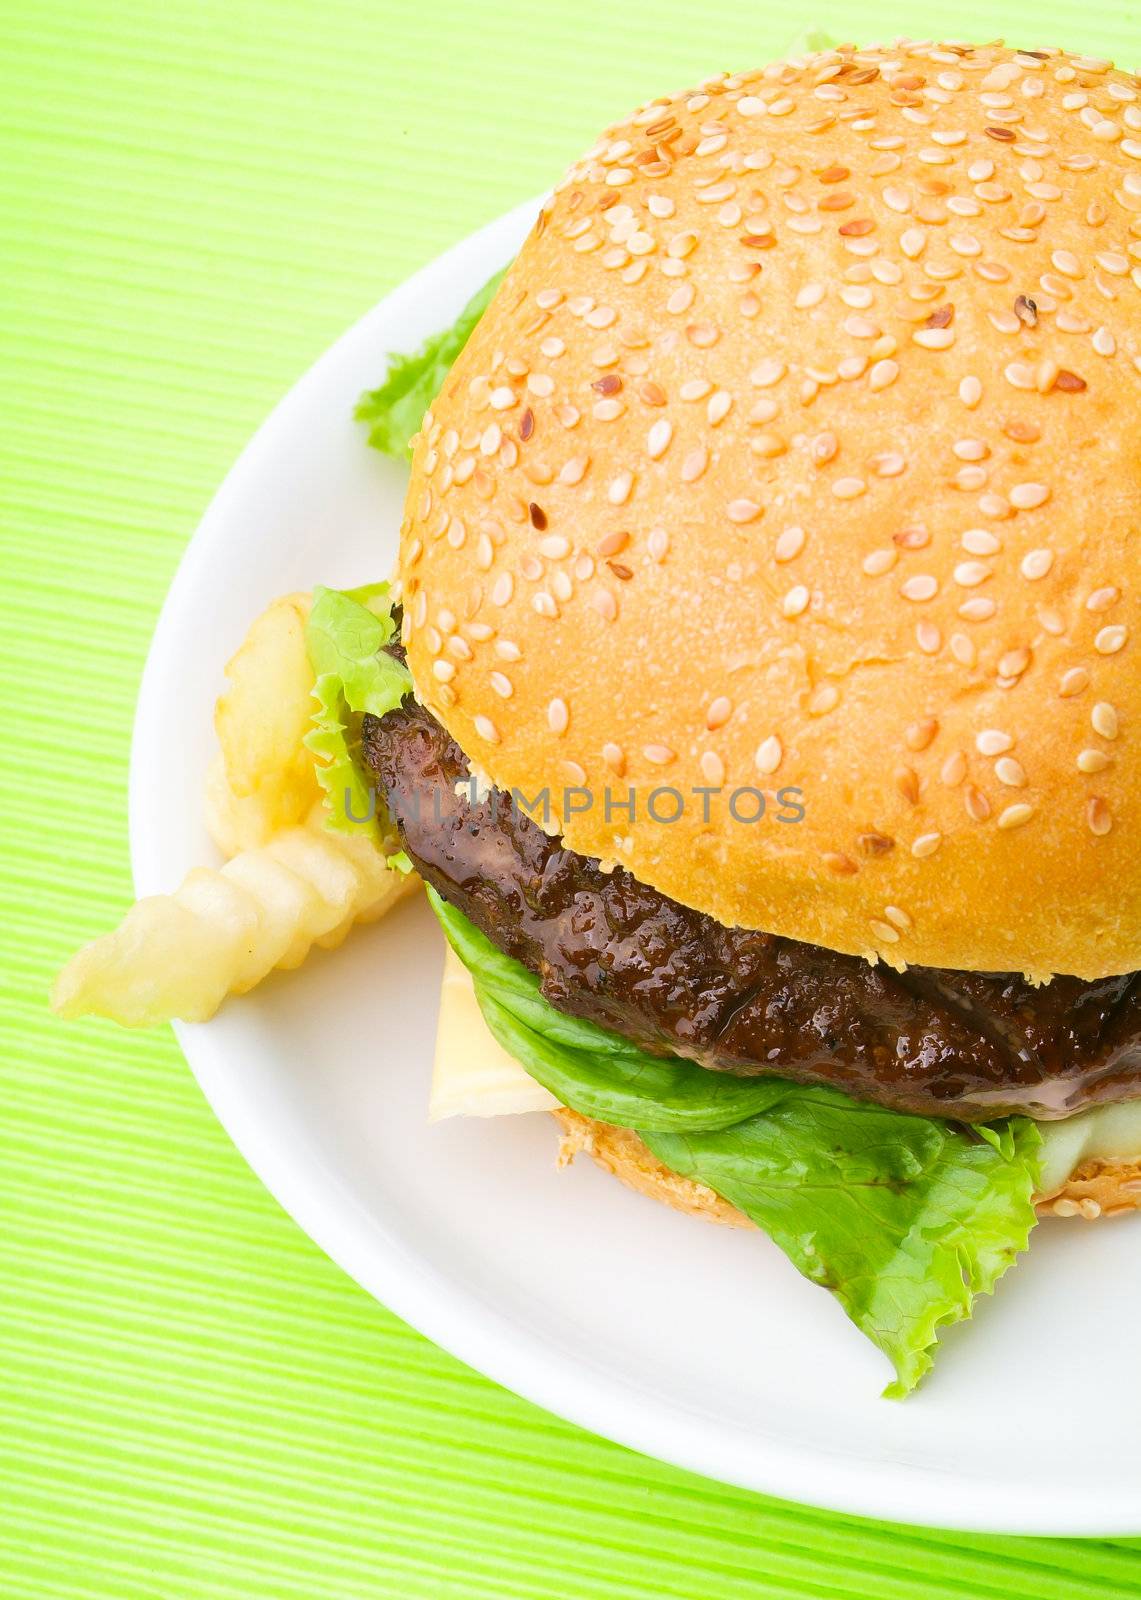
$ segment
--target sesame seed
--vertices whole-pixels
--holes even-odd
[[[647,442],[647,452],[651,459],[659,459],[665,452],[672,438],[673,430],[672,425],[668,420],[663,418],[654,423],[649,432]]]
[[[725,775],[724,763],[716,752],[707,750],[703,752],[699,762],[703,776],[708,783],[719,786],[723,783]]]
[[[1010,756],[1003,756],[996,761],[994,769],[995,775],[999,782],[1009,787],[1024,787],[1027,781],[1025,771],[1020,763],[1014,758]]]
[[[606,558],[616,555],[629,543],[629,534],[627,530],[613,530],[605,535],[598,542],[596,548],[599,557]]]
[[[807,609],[810,602],[810,592],[804,585],[796,585],[787,592],[782,601],[782,609],[785,616],[789,618],[794,618],[800,615]]]
[[[749,375],[751,384],[759,388],[768,388],[779,382],[784,376],[787,370],[785,363],[774,359],[766,359],[753,368]]]
[[[512,596],[514,585],[513,576],[509,573],[502,573],[497,579],[491,590],[490,598],[495,605],[502,607],[508,604]]]
[[[1120,592],[1114,585],[1101,587],[1091,592],[1085,603],[1087,610],[1094,613],[1099,613],[1108,609],[1115,604],[1119,597]]]
[[[943,784],[948,787],[954,787],[961,783],[966,776],[967,768],[966,756],[960,751],[955,751],[945,759],[940,772],[940,777]]]
[[[1124,625],[1118,624],[1105,627],[1100,630],[1094,639],[1095,649],[1101,654],[1106,655],[1115,654],[1122,649],[1127,639],[1127,629]]]
[[[899,931],[889,923],[876,919],[870,919],[869,926],[872,931],[881,942],[892,943],[898,942],[900,937]]]
[[[804,547],[806,537],[803,527],[794,526],[785,529],[780,535],[776,541],[773,552],[775,560],[782,563],[793,559],[800,554]]]
[[[811,445],[811,453],[813,461],[818,467],[828,463],[836,456],[839,448],[839,443],[835,434],[831,432],[823,432],[814,438]]]
[[[919,781],[917,773],[910,767],[905,765],[897,768],[894,774],[895,787],[902,797],[911,805],[917,805],[919,798]]]
[[[730,502],[727,507],[727,515],[730,521],[739,524],[749,523],[756,520],[763,513],[763,508],[755,502],[746,498],[742,498]]]
[[[1014,741],[1012,737],[1004,731],[996,729],[988,729],[979,733],[976,737],[976,747],[981,754],[988,757],[998,756],[1008,751],[1013,747]]]
[[[1078,770],[1085,774],[1094,774],[1105,770],[1111,763],[1112,758],[1104,752],[1095,748],[1082,749],[1078,756],[1076,763]]]
[[[692,451],[685,457],[681,469],[681,477],[683,482],[692,482],[700,478],[705,471],[708,464],[708,452],[703,448],[699,448]]]
[[[913,856],[922,859],[934,854],[942,842],[942,834],[938,832],[930,832],[918,836],[911,845],[911,852]]]
[[[867,485],[865,480],[855,477],[842,477],[833,481],[832,492],[835,497],[842,500],[851,500],[859,497],[866,492]]]
[[[959,386],[959,397],[963,404],[972,409],[976,408],[982,397],[982,386],[980,380],[973,376],[967,376],[962,379]]]
[[[924,348],[932,350],[940,350],[947,349],[955,343],[955,333],[953,329],[945,327],[919,328],[912,333],[913,342]]]
[[[643,747],[643,754],[646,760],[655,765],[664,766],[670,764],[675,758],[676,752],[667,745],[654,743]]]
[[[1025,803],[1016,803],[1005,808],[1000,814],[997,820],[998,828],[1005,831],[1021,826],[1031,819],[1034,813],[1034,807]]]
[[[823,715],[835,708],[840,699],[839,690],[833,685],[829,684],[822,686],[814,692],[808,703],[808,713],[815,716]]]
[[[633,476],[628,470],[618,474],[611,482],[608,487],[607,498],[611,505],[624,505],[629,498],[633,482]]]
[[[1020,564],[1020,570],[1023,577],[1031,581],[1040,579],[1046,576],[1051,569],[1054,559],[1054,552],[1046,548],[1040,548],[1028,552],[1023,558]]]
[[[953,572],[954,582],[963,587],[975,587],[984,582],[992,576],[992,570],[983,563],[978,561],[970,561],[957,564]]]
[[[844,853],[840,852],[825,852],[822,857],[823,864],[836,875],[845,876],[855,875],[858,871],[857,863]]]
[[[982,791],[973,785],[968,787],[964,794],[964,805],[968,815],[973,821],[984,822],[990,817],[992,808],[989,801]]]
[[[623,776],[626,769],[626,762],[624,753],[620,746],[613,743],[606,743],[602,748],[602,756],[605,763],[619,776]]]
[[[1049,487],[1039,483],[1023,483],[1014,486],[1010,491],[1008,497],[1011,504],[1020,510],[1034,509],[1042,505],[1049,497]]]
[[[1111,703],[1102,701],[1096,704],[1093,708],[1091,714],[1091,723],[1096,733],[1106,739],[1111,741],[1117,738],[1119,730],[1119,720],[1117,710]]]
[[[998,553],[1001,549],[1001,541],[988,530],[976,528],[966,530],[961,537],[961,545],[968,553],[978,556],[990,556]]]
[[[900,237],[900,246],[905,256],[911,259],[916,259],[922,252],[926,243],[926,233],[918,227],[905,230]]]
[[[905,732],[905,742],[912,751],[919,752],[927,748],[934,738],[938,730],[938,721],[934,718],[929,717],[920,722],[909,725]]]
[[[1031,659],[1031,652],[1024,646],[1004,653],[999,659],[997,666],[998,675],[1003,678],[1011,679],[1019,677],[1029,666]]]
[[[770,774],[776,771],[779,767],[783,758],[783,749],[780,739],[775,735],[770,735],[759,746],[754,757],[756,769],[763,774]]]
[[[900,586],[900,594],[910,601],[921,602],[933,599],[938,591],[938,581],[934,576],[926,575],[915,575],[906,579]]]
[[[1094,796],[1087,802],[1086,813],[1087,824],[1091,832],[1096,836],[1104,836],[1110,832],[1112,825],[1112,818],[1108,804],[1103,797]]]
[[[1059,696],[1065,698],[1071,698],[1083,692],[1089,686],[1090,678],[1088,670],[1083,667],[1070,668],[1063,676],[1059,685]]]
[[[928,621],[921,621],[916,628],[916,637],[919,648],[926,654],[933,655],[937,653],[941,647],[942,641],[941,631],[935,624]]]
[[[872,390],[877,392],[888,387],[895,381],[899,374],[899,366],[894,360],[886,359],[875,363],[869,373],[869,386]]]
[[[479,737],[487,743],[499,743],[499,734],[495,724],[483,714],[477,714],[473,720],[474,728]]]
[[[707,728],[712,731],[722,726],[730,718],[732,707],[730,699],[726,696],[719,696],[713,700],[707,710],[705,720]]]

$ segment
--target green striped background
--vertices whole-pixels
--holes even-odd
[[[277,397],[341,329],[420,262],[551,179],[602,123],[648,94],[776,52],[807,22],[853,38],[918,28],[1073,43],[1137,62],[1141,32],[1126,6],[938,4],[821,3],[810,18],[788,0],[750,8],[657,0],[623,4],[360,0],[204,0],[180,3],[0,0],[0,516],[4,619],[0,639],[3,1048],[0,1283],[0,1593],[8,1600],[372,1600],[376,1597],[837,1597],[924,1600],[933,1595],[1059,1600],[1136,1595],[1141,1587],[1141,1543],[1023,1541],[908,1532],[815,1513],[710,1485],[591,1438],[499,1390],[432,1348],[339,1275],[258,1186],[207,1111],[170,1038],[55,1025],[42,998],[51,972],[73,943],[104,925],[128,896],[124,785],[132,705],[153,619],[188,533],[240,446]]]

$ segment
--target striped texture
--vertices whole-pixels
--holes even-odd
[[[707,1484],[595,1440],[492,1387],[406,1329],[337,1272],[263,1193],[209,1115],[169,1036],[129,1036],[94,1024],[65,1031],[44,1012],[48,977],[72,944],[109,922],[128,895],[124,784],[132,704],[153,618],[189,531],[238,448],[271,404],[339,330],[418,263],[549,179],[606,119],[650,92],[777,51],[805,21],[799,6],[778,0],[754,14],[672,0],[542,6],[517,0],[404,7],[391,0],[200,0],[192,5],[43,0],[4,8],[1,105],[0,548],[6,620],[0,634],[3,1112],[0,1172],[0,1591],[7,1600],[346,1600],[564,1596],[928,1600],[931,1595],[1057,1600],[1135,1596],[1141,1585],[1141,1543],[1019,1541],[907,1532],[802,1510]],[[930,28],[1072,42],[1135,62],[1141,37],[1120,2],[1084,11],[1080,41],[1057,0],[1031,7],[964,2],[923,7]],[[849,37],[902,31],[913,5],[824,3],[813,20]]]

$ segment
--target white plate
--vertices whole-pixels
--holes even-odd
[[[555,1132],[545,1115],[429,1127],[424,1120],[443,944],[426,906],[416,904],[234,1004],[208,1025],[177,1030],[189,1062],[221,1121],[269,1190],[336,1262],[385,1304],[463,1360],[556,1413],[637,1449],[731,1483],[847,1511],[950,1527],[1044,1533],[1141,1533],[1141,1394],[1136,1347],[1141,1311],[1137,1226],[1047,1223],[1036,1232],[1033,1248],[969,1325],[954,1330],[928,1384],[906,1404],[878,1399],[888,1369],[827,1295],[805,1282],[765,1238],[685,1220],[625,1190],[584,1161],[560,1175],[553,1168]],[[212,746],[211,710],[224,661],[269,598],[319,582],[345,586],[387,574],[394,556],[405,472],[367,449],[351,409],[360,391],[380,380],[387,351],[408,348],[451,319],[471,293],[517,249],[537,209],[529,203],[463,242],[387,297],[323,357],[277,408],[237,462],[192,540],[161,615],[144,677],[133,744],[130,805],[134,874],[139,894],[172,888],[192,863],[213,858],[201,821],[200,789]]]

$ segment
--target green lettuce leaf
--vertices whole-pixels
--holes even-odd
[[[467,919],[429,887],[428,897],[450,943],[473,976],[478,1002],[492,1035],[556,1098],[584,1114],[617,1125],[651,1127],[662,1131],[728,1128],[778,1099],[784,1086],[771,1079],[746,1079],[712,1072],[677,1056],[654,1056],[596,1024],[554,1010],[540,994],[538,979],[519,963],[504,955]]]
[[[388,455],[403,460],[409,453],[411,441],[448,374],[502,280],[505,270],[499,272],[470,300],[451,327],[427,339],[415,353],[391,356],[384,383],[361,397],[355,412],[357,419],[369,424],[368,444]]]
[[[797,1087],[768,1112],[719,1133],[668,1134],[638,1129],[651,1151],[672,1170],[710,1186],[768,1233],[805,1276],[833,1292],[853,1322],[892,1360],[897,1378],[885,1393],[899,1398],[912,1390],[931,1365],[939,1329],[970,1316],[975,1295],[989,1293],[1026,1244],[1033,1226],[1040,1137],[1034,1123],[1022,1118],[1008,1125],[997,1143],[973,1139],[964,1129],[948,1122],[900,1114],[825,1089]]]
[[[380,716],[397,707],[413,686],[407,668],[384,650],[395,634],[387,582],[345,592],[317,587],[306,629],[306,649],[317,680],[313,692],[317,705],[305,743],[315,756],[315,774],[324,792],[330,827],[347,832],[367,832],[380,843],[385,841],[384,816],[375,802],[374,783],[361,757],[360,728],[364,713]],[[391,861],[399,870],[409,870],[402,852]]]
[[[429,890],[429,899],[453,948],[472,974],[477,999],[493,1036],[554,1096],[577,1112],[637,1131],[652,1152],[672,1170],[709,1186],[765,1230],[809,1279],[832,1290],[853,1322],[890,1358],[897,1375],[887,1395],[907,1394],[929,1368],[940,1328],[970,1315],[974,1297],[990,1290],[1026,1244],[1035,1219],[1032,1200],[1039,1174],[1040,1135],[1033,1122],[1015,1118],[975,1132],[953,1123],[899,1113],[851,1099],[834,1090],[801,1086],[773,1078],[737,1079],[678,1058],[656,1058],[595,1024],[557,1012],[541,995],[537,979],[487,940],[460,912]]]

